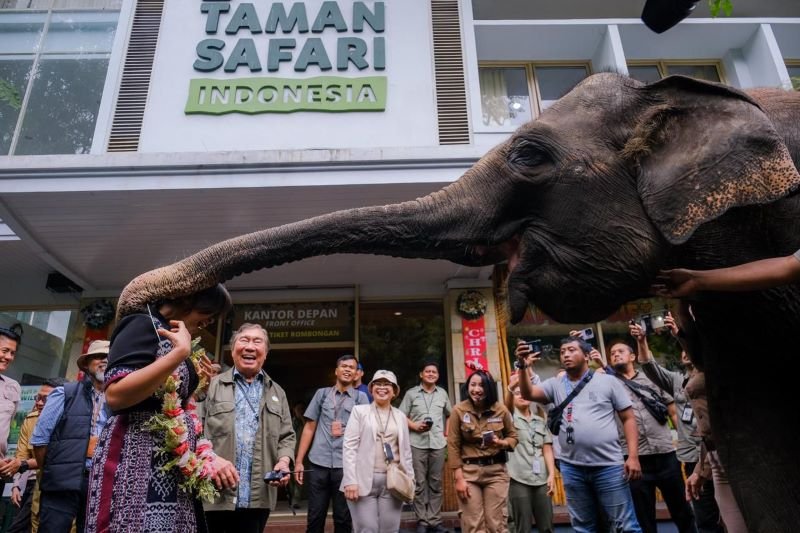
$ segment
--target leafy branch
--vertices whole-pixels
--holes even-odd
[[[727,17],[732,15],[733,9],[733,5],[732,0],[708,0],[710,12],[713,17],[717,17],[721,9]]]
[[[0,79],[0,101],[4,101],[11,107],[17,110],[21,109],[22,100],[19,92],[11,83],[6,80]]]

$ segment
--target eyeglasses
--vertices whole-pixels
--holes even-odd
[[[34,399],[35,403],[41,402],[42,404],[46,403],[47,399],[47,395],[39,394],[37,394]]]
[[[374,384],[373,382],[373,387],[388,388],[393,388],[393,385],[389,382],[375,382]]]

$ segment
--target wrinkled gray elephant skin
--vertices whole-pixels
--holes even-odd
[[[399,204],[347,210],[247,235],[212,246],[180,262],[142,275],[125,287],[117,310],[123,315],[141,308],[144,302],[189,293],[240,274],[317,255],[340,253],[367,253],[402,257],[447,259],[467,266],[509,262],[508,298],[513,321],[521,320],[529,301],[562,322],[586,322],[603,319],[625,302],[645,295],[658,269],[671,267],[714,268],[791,253],[800,248],[800,177],[800,93],[766,89],[748,92],[676,76],[648,85],[614,74],[598,74],[588,78],[541,115],[484,156],[458,181],[428,196]],[[795,391],[800,390],[800,285],[752,293],[701,295],[691,303],[701,341],[697,351],[706,369],[715,438],[751,531],[780,532],[800,528],[800,461],[792,438],[800,423]]]

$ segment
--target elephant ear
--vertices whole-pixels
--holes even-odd
[[[623,150],[622,157],[639,168],[637,187],[646,212],[668,241],[673,244],[685,243],[700,225],[718,217],[733,207],[773,202],[800,187],[800,177],[781,136],[760,106],[745,93],[720,84],[710,83],[680,76],[673,76],[639,89],[644,111],[640,113],[633,132]]]

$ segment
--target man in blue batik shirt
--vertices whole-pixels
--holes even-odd
[[[289,480],[290,463],[293,459],[296,440],[287,399],[284,390],[263,371],[269,347],[267,332],[260,325],[245,323],[235,332],[231,340],[234,367],[214,378],[211,383],[205,401],[205,433],[213,445],[216,453],[234,463],[239,474],[240,482],[237,488],[223,490],[214,502],[204,506],[210,533],[234,532],[239,533],[262,533],[269,515],[277,500],[277,485],[285,486]],[[264,475],[271,470],[286,472],[280,482],[270,484],[264,483]]]

